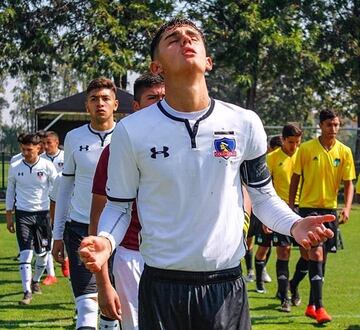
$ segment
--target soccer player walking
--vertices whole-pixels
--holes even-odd
[[[20,142],[23,158],[15,161],[10,164],[6,197],[6,212],[7,228],[11,233],[15,233],[15,228],[12,213],[15,208],[16,229],[16,233],[18,244],[20,251],[20,272],[24,294],[23,299],[19,301],[19,304],[26,305],[30,304],[32,297],[32,293],[41,293],[39,282],[46,266],[48,251],[51,251],[51,242],[52,236],[49,215],[49,192],[56,177],[57,173],[53,164],[39,156],[41,138],[35,134],[28,134],[23,136]],[[32,275],[31,263],[33,255],[33,248],[35,252],[36,258],[34,275]]]
[[[117,109],[118,103],[116,96],[116,87],[111,80],[104,78],[97,78],[90,82],[86,94],[86,109],[90,116],[90,123],[70,131],[66,136],[64,144],[64,168],[60,182],[55,211],[53,256],[60,263],[64,263],[64,241],[70,262],[70,276],[78,314],[76,329],[96,329],[98,308],[95,276],[84,267],[78,255],[78,248],[82,238],[88,235],[88,228],[90,219],[91,191],[93,178],[98,160],[103,149],[109,144],[115,125],[113,114]],[[68,214],[71,221],[67,222]]]
[[[320,125],[321,133],[320,137],[313,139],[302,144],[299,149],[290,186],[289,199],[289,205],[293,208],[300,179],[302,179],[301,192],[299,204],[299,212],[301,216],[305,216],[317,214],[332,214],[337,217],[337,201],[338,191],[342,181],[344,185],[344,191],[345,205],[340,214],[344,222],[348,222],[353,196],[353,181],[355,177],[355,170],[351,149],[336,139],[340,126],[340,118],[336,112],[330,109],[320,111]],[[308,264],[311,289],[310,288],[309,303],[304,315],[316,319],[319,324],[331,321],[331,316],[326,312],[322,302],[322,289],[327,253],[331,252],[336,253],[337,248],[336,235],[338,223],[338,219],[324,225],[334,233],[333,238],[329,239],[324,243],[310,249],[307,254],[309,259]],[[292,294],[296,294],[301,274],[295,273],[294,278],[290,281]]]
[[[98,236],[91,236],[82,241],[80,253],[86,266],[93,271],[99,271],[113,250],[123,238],[130,222],[131,203],[136,199],[141,227],[141,243],[140,247],[145,263],[139,286],[139,329],[247,329],[251,328],[246,289],[239,264],[246,251],[242,230],[244,221],[243,198],[240,176],[240,165],[253,203],[254,212],[270,227],[286,235],[292,235],[307,248],[333,234],[322,228],[322,222],[332,220],[334,216],[299,219],[274,192],[265,160],[266,147],[266,136],[260,120],[254,112],[220,101],[209,98],[204,73],[212,69],[212,60],[206,55],[204,37],[200,29],[189,20],[175,19],[160,27],[151,44],[151,71],[164,77],[166,94],[165,99],[120,121],[116,127],[110,149],[107,188],[108,202],[101,216]],[[316,235],[307,234],[311,229]]]

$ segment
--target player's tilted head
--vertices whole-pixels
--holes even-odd
[[[157,31],[154,36],[151,43],[151,45],[150,54],[153,61],[156,56],[157,48],[162,37],[165,32],[174,29],[178,27],[187,26],[191,27],[192,28],[198,32],[202,39],[205,46],[205,39],[204,35],[202,31],[199,27],[197,27],[195,23],[188,19],[184,18],[174,18],[169,21],[161,26]]]
[[[113,81],[105,77],[99,77],[94,79],[89,83],[89,84],[86,91],[86,95],[89,96],[89,95],[93,90],[102,89],[109,89],[113,91],[115,95],[115,99],[116,97],[116,92],[117,90],[115,85]]]

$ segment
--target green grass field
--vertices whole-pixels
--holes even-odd
[[[342,227],[342,234],[344,239],[345,249],[329,257],[324,288],[324,302],[328,311],[333,317],[333,322],[319,326],[312,320],[307,318],[303,315],[308,297],[309,284],[307,278],[302,282],[300,292],[304,302],[298,307],[293,307],[291,313],[287,314],[278,311],[279,301],[274,298],[276,290],[275,277],[275,252],[271,257],[267,268],[274,281],[266,286],[267,293],[262,295],[255,292],[255,283],[250,283],[248,287],[250,302],[250,311],[254,330],[299,330],[319,328],[349,330],[360,330],[360,250],[357,244],[360,239],[360,206],[355,205],[352,211],[350,222]],[[50,287],[42,286],[43,294],[35,296],[30,306],[19,306],[18,302],[22,297],[22,291],[17,262],[12,259],[18,253],[14,235],[9,234],[6,229],[4,214],[4,205],[0,203],[0,230],[1,234],[0,249],[0,329],[74,329],[74,324],[72,319],[74,312],[74,306],[68,280],[62,277],[59,266],[56,270],[60,282]],[[293,250],[291,264],[291,272],[298,257],[298,250]]]

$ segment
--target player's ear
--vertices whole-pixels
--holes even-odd
[[[118,108],[119,104],[119,101],[116,99],[114,103],[115,107],[114,105],[114,111],[112,112],[116,112]]]
[[[150,66],[150,70],[152,74],[157,75],[161,75],[162,72],[163,74],[163,69],[161,63],[157,60],[155,60],[151,62]]]
[[[140,106],[139,102],[134,100],[133,103],[133,111],[135,112],[139,110],[140,110]]]
[[[210,57],[206,57],[206,71],[211,71],[213,67],[213,63],[211,58]]]

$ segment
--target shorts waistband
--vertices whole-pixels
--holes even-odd
[[[236,267],[228,269],[213,271],[208,271],[204,272],[200,271],[183,271],[175,270],[161,269],[149,266],[145,264],[144,269],[143,275],[158,280],[181,282],[196,284],[202,284],[222,282],[230,280],[235,280],[242,276],[242,270],[240,265]]]

